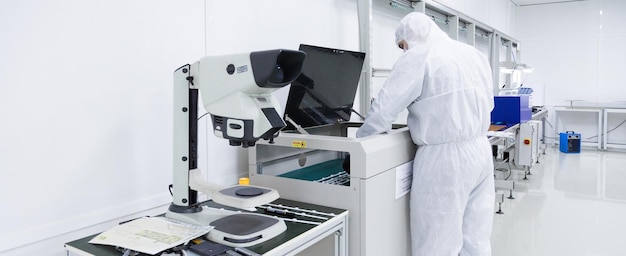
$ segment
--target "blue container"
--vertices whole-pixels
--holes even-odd
[[[566,153],[580,153],[581,145],[581,135],[573,132],[574,131],[567,131],[563,133],[560,133],[560,151]]]
[[[509,126],[524,122],[531,120],[532,116],[532,110],[529,104],[529,95],[517,95],[513,96],[494,96],[494,108],[491,113],[491,124],[501,124]]]

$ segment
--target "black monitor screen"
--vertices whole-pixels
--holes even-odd
[[[365,56],[365,53],[307,45],[300,45],[299,49],[307,54],[303,66],[301,75],[291,85],[285,111],[286,115],[302,127],[307,127],[338,123],[344,121],[349,121]],[[293,126],[289,123],[285,130],[294,130]]]

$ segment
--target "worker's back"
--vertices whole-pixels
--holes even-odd
[[[417,51],[417,57],[415,65],[425,65],[425,76],[421,95],[408,107],[409,111],[407,122],[410,128],[413,140],[417,145],[432,144],[439,144],[465,140],[486,134],[490,120],[490,113],[493,107],[493,94],[491,70],[488,62],[485,56],[473,47],[450,39],[446,38],[425,49],[428,53]],[[411,50],[407,54],[411,55]]]

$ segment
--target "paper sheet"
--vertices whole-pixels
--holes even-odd
[[[413,160],[406,163],[396,167],[396,199],[397,199],[405,195],[410,192],[412,183]]]
[[[512,132],[494,131],[488,131],[487,134],[487,136],[495,137],[500,138],[504,138],[515,139],[515,134]]]
[[[116,246],[135,251],[153,255],[160,252],[176,246],[180,245],[209,232],[214,227],[206,226],[193,225],[162,217],[144,217],[114,227],[100,234],[92,239],[89,243]]]

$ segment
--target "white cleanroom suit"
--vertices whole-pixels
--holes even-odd
[[[486,57],[473,47],[450,39],[426,14],[412,13],[402,19],[396,33],[396,42],[400,45],[408,44],[408,50],[399,58],[373,104],[363,125],[357,132],[357,138],[389,131],[398,114],[406,108],[409,112],[407,122],[413,142],[419,146],[414,159],[412,188],[410,196],[410,218],[412,249],[413,255],[439,256],[466,255],[491,255],[490,239],[494,209],[494,183],[491,147],[486,136],[490,122],[490,113],[493,107],[493,94],[491,69]]]

